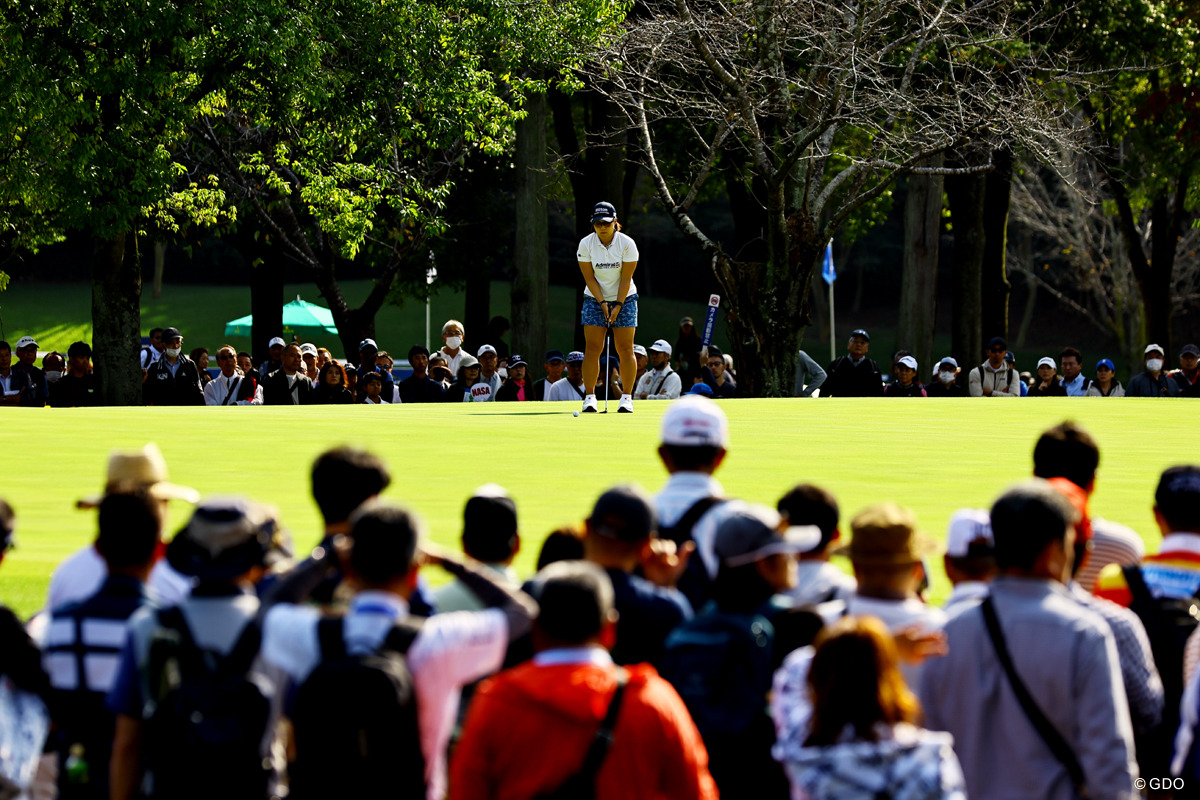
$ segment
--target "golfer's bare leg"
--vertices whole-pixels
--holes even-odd
[[[637,365],[633,350],[636,328],[632,327],[613,328],[613,343],[620,361],[620,371],[621,381],[624,393],[632,395],[634,390],[634,383],[636,379]]]

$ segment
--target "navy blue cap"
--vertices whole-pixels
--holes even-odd
[[[544,362],[550,362],[555,360],[564,361],[564,353],[560,350],[551,350],[546,352]]]
[[[596,204],[593,210],[591,221],[593,225],[598,222],[611,222],[615,220],[617,216],[616,209],[611,203],[605,202],[601,202]]]
[[[174,327],[166,327],[161,333],[162,342],[168,342],[175,338],[182,338],[180,331]]]
[[[858,337],[863,339],[869,343],[870,341],[870,337],[868,333],[863,329],[855,329],[849,334],[851,339]]]

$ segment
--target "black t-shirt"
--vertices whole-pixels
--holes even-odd
[[[95,384],[93,375],[89,373],[77,378],[67,373],[59,380],[48,385],[48,391],[49,395],[48,404],[53,407],[89,407],[95,405],[95,399],[94,394]]]
[[[413,375],[398,383],[398,389],[401,403],[418,403],[439,402],[443,400],[445,392],[440,382],[435,381],[428,377],[420,377]]]

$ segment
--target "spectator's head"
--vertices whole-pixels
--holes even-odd
[[[1200,349],[1194,344],[1187,344],[1180,350],[1179,361],[1182,371],[1190,376],[1195,374],[1200,364]]]
[[[817,547],[821,537],[819,529],[814,526],[789,526],[777,512],[765,506],[740,503],[724,514],[717,526],[713,541],[713,551],[718,563],[718,572],[713,587],[713,598],[722,609],[733,611],[757,608],[774,594],[786,591],[795,586],[797,573],[794,555]]]
[[[539,571],[550,564],[562,561],[580,560],[585,558],[584,531],[574,526],[565,526],[552,531],[543,542],[537,561],[537,567]]]
[[[463,353],[459,363],[459,380],[468,386],[472,385],[479,380],[481,367],[479,360],[467,353]]]
[[[436,381],[452,381],[454,377],[449,368],[447,360],[444,354],[439,350],[433,352],[429,358],[428,372],[430,377]]]
[[[4,498],[0,498],[0,561],[2,561],[8,550],[13,546],[16,520],[14,511]]]
[[[912,384],[917,377],[918,369],[918,362],[912,355],[904,355],[894,364],[894,370],[898,383],[903,386],[908,386]]]
[[[8,342],[4,341],[0,341],[0,372],[6,372],[11,368],[12,351]]]
[[[178,358],[182,351],[183,342],[183,338],[179,330],[174,327],[168,327],[163,329],[162,334],[162,340],[165,346],[163,353],[168,360],[173,361]]]
[[[363,504],[352,516],[350,522],[351,545],[348,565],[350,571],[362,584],[364,588],[391,591],[407,599],[415,589],[418,569],[416,554],[421,535],[421,525],[418,519],[406,509],[376,499]]]
[[[1108,385],[1113,379],[1115,375],[1115,366],[1112,360],[1107,358],[1103,358],[1097,362],[1095,370],[1096,380],[1104,385]]]
[[[385,350],[381,350],[377,352],[375,360],[375,365],[382,368],[387,371],[390,371],[394,365],[394,361],[390,354]]]
[[[382,378],[377,372],[367,372],[360,378],[365,396],[373,401],[379,399],[382,393]]]
[[[316,346],[311,343],[303,343],[300,347],[302,358],[306,372],[316,372],[318,369],[318,351]]]
[[[465,338],[465,329],[461,322],[452,319],[444,323],[441,332],[441,337],[448,351],[455,354],[461,346]]]
[[[524,358],[517,354],[512,354],[508,360],[508,379],[519,383],[525,380],[528,365]]]
[[[222,375],[228,378],[233,376],[237,370],[237,351],[230,345],[223,345],[218,350],[216,356],[217,364],[221,371]]]
[[[1160,346],[1156,344],[1149,344],[1144,351],[1144,361],[1146,370],[1152,374],[1156,375],[1162,371],[1164,364],[1164,349]]]
[[[726,367],[723,354],[719,348],[711,345],[708,349],[707,365],[714,378],[719,380],[725,373]]]
[[[489,379],[497,371],[498,359],[496,350],[491,344],[484,344],[478,349],[477,356],[481,370],[481,377]]]
[[[1068,346],[1061,351],[1060,360],[1063,376],[1065,381],[1069,382],[1074,380],[1080,375],[1082,367],[1082,355],[1078,349]]]
[[[643,373],[647,370],[649,362],[648,352],[643,345],[635,344],[633,350],[636,364],[639,373]]]
[[[668,365],[672,354],[672,348],[670,344],[662,339],[658,339],[648,349],[650,363],[654,369],[659,370]]]
[[[318,347],[316,364],[319,370],[334,360],[331,351],[322,347]]]
[[[952,515],[947,530],[944,563],[947,576],[954,585],[967,581],[989,581],[996,571],[993,536],[988,511],[980,509],[960,509]]]
[[[986,356],[989,364],[993,369],[998,370],[1005,365],[1008,351],[1007,343],[1005,339],[997,336],[989,340],[986,349]]]
[[[353,393],[356,389],[358,378],[358,371],[355,369],[350,369],[345,371],[346,385],[347,389]]]
[[[694,319],[690,316],[683,316],[680,321],[680,335],[683,337],[689,337],[693,336],[695,332],[694,325]]]
[[[80,499],[77,503],[78,508],[98,508],[105,494],[121,491],[145,491],[163,503],[174,498],[195,504],[200,495],[193,489],[169,482],[166,462],[159,448],[153,442],[136,451],[112,451],[108,460],[103,494]]]
[[[936,544],[919,531],[916,519],[912,512],[893,503],[881,503],[866,507],[851,520],[851,541],[840,551],[850,558],[858,584],[858,593],[863,596],[890,599],[913,596],[924,577],[923,558],[936,550]]]
[[[196,363],[197,368],[202,371],[208,369],[210,360],[209,351],[203,347],[197,347],[190,351],[189,358]]]
[[[19,363],[26,367],[34,367],[36,360],[38,345],[34,338],[29,336],[25,336],[17,341],[15,350]]]
[[[857,361],[867,355],[869,351],[870,337],[866,330],[862,329],[857,329],[852,331],[848,340],[847,351],[851,358]]]
[[[959,371],[959,366],[954,358],[948,357],[942,359],[937,368],[936,374],[938,379],[942,384],[947,385],[953,384],[957,378]]]
[[[877,738],[876,725],[881,723],[890,727],[899,723],[918,723],[921,716],[920,703],[907,686],[898,668],[899,660],[893,636],[879,619],[867,616],[847,616],[834,622],[820,632],[815,641],[815,651],[808,676],[812,707],[810,732],[804,746],[815,747],[834,745],[841,741],[847,726],[853,727],[855,739],[873,741]]]
[[[249,374],[254,368],[252,355],[245,351],[238,351],[236,360],[238,368],[245,374]]]
[[[546,380],[549,384],[561,379],[565,367],[565,358],[562,350],[550,350],[545,354],[544,368],[546,375]]]
[[[110,573],[132,574],[145,581],[154,564],[165,521],[165,510],[162,503],[146,490],[110,493],[101,500],[98,515],[98,533],[94,546],[106,563]]]
[[[285,347],[281,356],[281,367],[286,375],[291,376],[301,371],[303,365],[300,345],[293,342],[289,344]]]
[[[1038,362],[1036,369],[1037,375],[1039,382],[1051,382],[1057,375],[1057,365],[1053,358],[1047,357],[1043,357]]]
[[[599,234],[603,235],[608,234],[614,225],[618,231],[621,225],[617,221],[617,213],[614,205],[608,202],[603,201],[598,203],[594,206],[591,219],[591,223],[595,231]]]
[[[366,338],[360,341],[358,348],[359,358],[359,366],[366,369],[370,369],[374,367],[376,363],[376,359],[379,349],[374,339]]]
[[[589,517],[585,522],[585,546],[588,559],[603,566],[632,571],[651,544],[650,540],[656,536],[657,520],[650,498],[643,490],[631,485],[615,487],[603,493],[597,500]]]
[[[1070,578],[1074,560],[1074,528],[1077,513],[1067,499],[1043,480],[1035,478],[1011,488],[998,498],[990,512],[997,566],[1002,573],[1066,582]]]
[[[487,484],[478,488],[465,505],[463,515],[462,545],[464,553],[478,561],[489,564],[510,564],[519,550],[519,536],[516,504],[501,486],[494,484]]]
[[[45,355],[42,362],[42,366],[47,382],[53,383],[60,379],[65,371],[66,362],[62,354],[57,351],[51,351]]]
[[[585,355],[582,351],[570,351],[566,357],[566,375],[571,385],[578,387],[582,382],[582,368]]]
[[[661,421],[661,445],[657,451],[669,473],[682,472],[700,472],[711,474],[718,469],[726,454],[729,441],[728,421],[724,412],[714,401],[695,395],[685,395],[671,403]]]
[[[314,461],[311,472],[312,494],[324,521],[327,532],[344,531],[345,525],[355,510],[365,502],[379,495],[390,485],[391,477],[386,465],[376,456],[365,451],[347,447],[338,447],[324,452]]]
[[[318,384],[339,387],[344,387],[346,384],[346,374],[342,365],[335,360],[331,360],[320,369],[318,376]]]
[[[839,522],[840,510],[835,496],[829,491],[821,487],[810,484],[801,484],[794,487],[777,502],[777,509],[786,519],[790,526],[816,526],[820,532],[821,536],[819,543],[810,550],[799,554],[801,560],[825,558],[831,544],[840,537]]]
[[[510,329],[511,325],[510,321],[505,317],[501,315],[496,315],[489,321],[487,329],[487,341],[491,342],[500,340],[507,334]]]
[[[148,336],[150,346],[160,352],[164,350],[165,346],[162,335],[162,328],[154,328],[149,331]]]
[[[417,344],[412,346],[408,352],[408,359],[416,376],[423,376],[427,374],[429,363],[429,350],[423,345]]]
[[[275,509],[241,497],[209,498],[199,505],[187,525],[177,533],[167,548],[167,560],[181,574],[197,578],[203,583],[255,583],[269,570],[290,560],[293,552],[290,536],[279,526]]]
[[[1192,465],[1173,466],[1162,473],[1155,494],[1155,517],[1163,534],[1178,532],[1200,533],[1200,467]]]
[[[275,364],[280,363],[283,353],[288,343],[281,337],[277,336],[270,338],[268,346],[268,359],[270,363]]]
[[[707,383],[699,382],[693,385],[687,393],[690,394],[697,395],[709,398],[713,398],[714,394],[713,390]]]
[[[1072,421],[1066,421],[1043,432],[1035,445],[1033,453],[1033,476],[1045,479],[1063,476],[1089,493],[1093,490],[1100,457],[1099,448],[1086,430]]]
[[[77,377],[87,374],[91,369],[91,356],[92,352],[90,347],[86,342],[78,341],[72,344],[68,349],[68,367],[71,374]]]
[[[585,645],[600,645],[608,649],[614,644],[617,617],[611,580],[601,567],[585,561],[560,561],[541,569],[531,582],[530,593],[538,603],[540,611],[533,628],[534,649],[540,651],[565,647],[577,647]]]

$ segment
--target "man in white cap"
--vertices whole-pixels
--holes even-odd
[[[475,395],[475,402],[485,400],[490,401],[494,399],[502,384],[501,377],[498,372],[498,355],[495,347],[489,344],[484,344],[478,349],[477,356],[480,367],[480,384],[487,384],[492,391],[485,396]]]
[[[1176,382],[1164,372],[1164,349],[1156,344],[1150,344],[1145,348],[1144,355],[1145,370],[1132,377],[1126,387],[1126,397],[1174,397],[1180,393]]]
[[[306,342],[300,345],[301,354],[304,367],[304,372],[309,379],[315,385],[317,381],[319,369],[317,365],[318,355],[318,349],[314,344]]]
[[[948,613],[961,606],[978,602],[988,595],[988,584],[997,571],[989,514],[986,510],[965,508],[955,511],[952,515],[947,529],[944,568],[953,588],[943,607]]]
[[[268,356],[267,360],[261,363],[258,368],[260,379],[264,379],[273,372],[281,368],[282,364],[282,355],[287,343],[281,336],[275,336],[270,339],[268,345]]]
[[[673,400],[679,398],[682,391],[681,377],[669,366],[673,348],[665,340],[659,339],[654,342],[648,350],[652,368],[645,373],[639,381],[635,390],[635,395],[638,399],[661,400]]]
[[[169,482],[165,459],[157,446],[151,443],[136,451],[113,451],[108,461],[104,493],[84,498],[77,502],[79,508],[89,509],[98,508],[105,494],[124,489],[143,489],[165,505],[172,498],[194,503],[200,498],[196,490]],[[78,551],[60,563],[51,575],[45,609],[52,611],[70,603],[86,599],[98,590],[107,576],[107,567],[97,547],[93,544]],[[177,601],[190,591],[190,582],[171,569],[165,562],[159,561],[151,573],[149,586],[163,602]]]
[[[19,397],[19,405],[27,407],[44,407],[47,397],[47,388],[44,371],[36,366],[38,344],[32,336],[25,336],[17,341],[15,351],[18,360],[12,366],[12,371],[18,381],[24,384]]]
[[[565,375],[553,384],[550,388],[546,399],[550,401],[581,401],[585,394],[583,387],[582,366],[586,355],[581,351],[571,351],[565,357]]]

